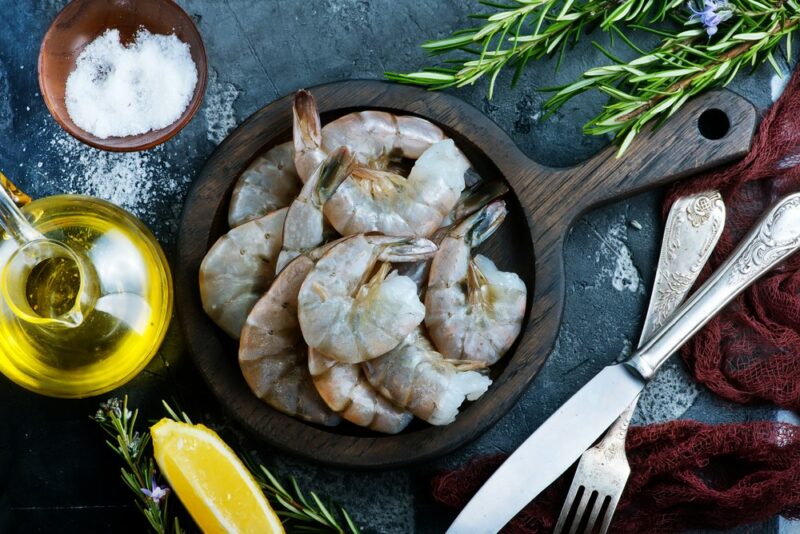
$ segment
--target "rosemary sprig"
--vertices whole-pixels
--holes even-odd
[[[102,404],[93,418],[112,439],[106,442],[124,461],[126,467],[121,468],[123,480],[136,496],[137,506],[146,517],[152,530],[159,534],[180,534],[184,532],[174,511],[168,507],[169,490],[155,483],[159,477],[152,454],[147,451],[150,440],[148,432],[143,434],[135,430],[138,410],[129,411],[127,396],[121,401],[113,397]],[[312,533],[360,534],[360,530],[344,507],[325,504],[318,494],[311,491],[308,498],[294,478],[290,478],[292,492],[286,490],[285,485],[263,465],[257,464],[246,455],[240,455],[258,483],[281,520],[287,532]],[[161,401],[168,415],[174,420],[193,424],[186,412],[173,409],[168,403]]]
[[[734,16],[727,27],[713,39],[708,39],[705,29],[694,26],[679,32],[656,31],[663,38],[658,47],[647,53],[636,47],[617,27],[611,29],[640,56],[627,62],[616,59],[609,51],[603,49],[604,54],[612,60],[612,64],[591,69],[585,72],[580,79],[569,85],[552,89],[554,93],[543,106],[551,113],[577,94],[594,89],[605,92],[610,98],[600,114],[584,125],[584,133],[595,135],[612,133],[620,144],[619,154],[623,153],[638,132],[649,122],[661,123],[672,115],[694,96],[711,88],[726,86],[744,69],[769,61],[778,74],[782,75],[774,56],[775,50],[784,38],[789,39],[800,23],[800,9],[794,0],[790,0],[768,7],[755,0],[737,0],[730,3],[734,8]],[[682,17],[684,26],[691,23],[686,14]],[[653,32],[648,28],[637,25],[636,29]]]
[[[276,512],[283,522],[288,531],[290,526],[292,531],[299,532],[315,533],[360,534],[360,530],[344,507],[337,506],[338,513],[330,509],[334,506],[324,504],[321,498],[314,492],[309,493],[310,499],[303,493],[294,477],[290,478],[292,492],[288,491],[278,478],[273,475],[265,466],[261,465],[254,469],[248,461],[248,466],[270,502],[277,505]]]
[[[425,43],[422,47],[434,54],[458,51],[469,55],[446,60],[444,65],[406,74],[388,72],[385,77],[399,82],[416,84],[438,89],[473,84],[485,75],[490,77],[488,92],[491,99],[497,75],[507,66],[515,66],[514,84],[529,60],[553,55],[560,49],[559,63],[569,44],[596,26],[621,40],[639,56],[624,62],[598,43],[592,43],[613,63],[588,70],[577,80],[565,86],[542,90],[554,93],[544,105],[549,114],[574,97],[589,90],[598,90],[608,95],[609,101],[600,113],[584,126],[585,133],[595,135],[614,134],[622,153],[647,123],[659,124],[671,116],[691,98],[711,88],[726,86],[742,72],[767,61],[782,75],[775,58],[775,50],[785,38],[790,51],[792,34],[800,27],[800,7],[797,0],[712,0],[704,4],[698,0],[509,0],[509,4],[481,1],[495,11],[478,17],[486,20],[482,27],[457,31],[449,38]],[[619,25],[658,35],[662,40],[652,51],[645,51],[635,46]],[[680,27],[678,31],[666,31],[649,27],[643,24],[667,19]]]
[[[422,85],[435,89],[471,85],[486,75],[490,77],[488,95],[492,98],[497,77],[506,66],[513,66],[515,70],[512,85],[516,83],[529,60],[535,60],[558,53],[560,59],[570,44],[577,42],[583,32],[598,26],[606,30],[618,22],[642,22],[658,8],[652,20],[662,20],[670,8],[678,4],[683,0],[586,0],[579,2],[572,0],[511,0],[511,4],[502,4],[487,0],[479,0],[480,3],[497,11],[487,15],[471,15],[472,18],[485,19],[484,26],[457,31],[449,38],[423,43],[422,48],[434,55],[460,51],[462,56],[445,60],[444,65],[406,74],[391,72],[384,73],[388,79],[403,83]]]
[[[135,430],[139,410],[129,411],[127,395],[123,400],[112,398],[100,405],[100,409],[92,417],[110,437],[106,442],[123,460],[125,464],[121,469],[121,478],[136,497],[136,504],[147,520],[153,531],[159,534],[175,533],[180,534],[184,532],[177,517],[171,517],[171,511],[169,507],[169,491],[157,483],[159,476],[153,457],[146,452],[150,439],[148,432],[143,434]]]

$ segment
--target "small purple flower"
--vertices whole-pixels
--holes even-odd
[[[701,22],[705,28],[709,37],[717,33],[719,24],[729,19],[733,16],[734,7],[726,0],[703,0],[701,5],[699,0],[688,2],[688,6],[692,14],[688,22]]]
[[[161,500],[165,498],[169,494],[170,490],[168,487],[161,487],[157,485],[156,481],[153,475],[151,482],[151,489],[144,488],[140,488],[143,494],[152,500],[155,504],[159,504]]]

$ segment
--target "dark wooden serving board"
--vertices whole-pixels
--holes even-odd
[[[236,346],[202,311],[198,287],[198,268],[207,250],[227,229],[226,217],[232,186],[245,167],[262,151],[291,138],[292,95],[271,103],[251,116],[218,147],[194,183],[185,205],[179,235],[176,289],[177,309],[188,347],[203,378],[232,415],[259,438],[285,451],[328,464],[352,467],[391,467],[438,457],[479,436],[509,410],[540,369],[554,345],[562,315],[565,283],[562,249],[565,236],[576,217],[591,208],[741,157],[747,152],[757,120],[752,104],[730,92],[715,92],[693,100],[658,130],[640,133],[623,158],[616,158],[616,147],[611,147],[580,165],[558,169],[545,167],[528,159],[498,126],[470,105],[452,96],[383,82],[359,80],[333,83],[312,88],[325,123],[350,111],[370,108],[421,116],[439,125],[449,134],[485,178],[505,179],[513,191],[506,197],[510,212],[502,228],[480,251],[496,261],[501,269],[516,271],[527,284],[529,295],[528,309],[522,333],[509,354],[492,369],[493,385],[479,400],[466,406],[453,424],[439,428],[417,422],[397,436],[382,436],[347,424],[331,429],[301,422],[275,411],[250,393],[238,367]]]

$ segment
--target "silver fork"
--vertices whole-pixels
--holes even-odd
[[[716,191],[705,191],[676,200],[668,214],[653,290],[638,347],[642,347],[684,300],[710,255],[720,236],[724,225],[725,209],[720,194]],[[625,437],[638,400],[638,396],[612,425],[599,443],[585,451],[582,455],[555,528],[555,534],[561,534],[571,518],[569,533],[574,534],[585,523],[584,533],[594,532],[598,522],[602,518],[598,533],[606,534],[631,471],[625,452]]]

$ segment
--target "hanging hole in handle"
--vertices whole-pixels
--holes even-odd
[[[717,108],[713,108],[705,111],[701,114],[698,120],[698,130],[702,136],[710,140],[715,140],[722,139],[728,132],[730,128],[730,120],[725,112]]]

